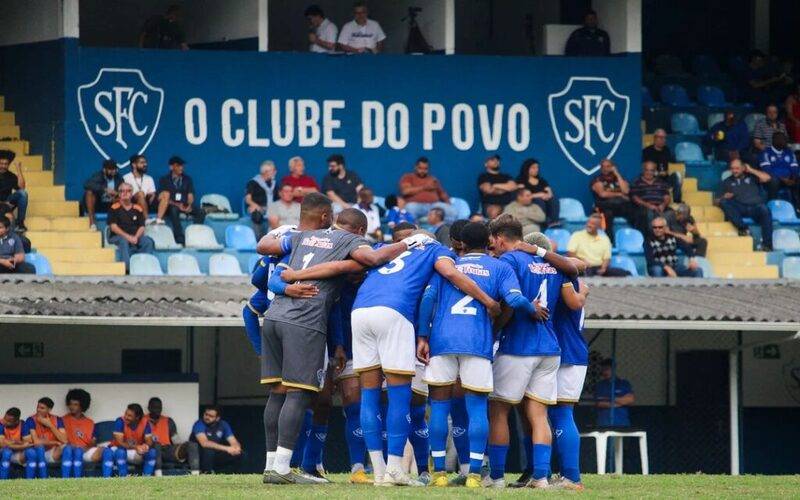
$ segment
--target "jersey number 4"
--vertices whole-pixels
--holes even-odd
[[[534,300],[538,300],[542,307],[547,308],[548,306],[548,297],[547,282],[546,278],[541,284],[538,291],[537,295]]]
[[[477,308],[468,305],[475,299],[472,296],[466,295],[452,306],[450,312],[454,315],[477,315]]]

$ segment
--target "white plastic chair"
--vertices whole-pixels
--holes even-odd
[[[233,255],[225,253],[218,253],[211,256],[209,260],[209,276],[239,276],[243,275],[237,258]]]
[[[161,276],[164,274],[162,270],[158,259],[155,255],[139,253],[131,256],[130,259],[130,275],[135,276]]]
[[[201,250],[220,250],[224,247],[217,240],[212,228],[203,224],[192,224],[187,227],[185,231],[185,236],[186,248],[191,248]]]
[[[230,202],[226,196],[214,193],[202,195],[199,205],[208,204],[215,206],[224,212],[216,213],[210,213],[205,217],[215,220],[238,220],[238,214],[233,212]]]
[[[169,226],[161,224],[152,224],[145,227],[145,234],[154,240],[156,250],[175,250],[183,248],[182,245],[178,244],[175,240],[173,231]]]
[[[197,260],[193,255],[181,253],[176,253],[169,256],[167,263],[167,273],[171,276],[201,276],[202,274]]]

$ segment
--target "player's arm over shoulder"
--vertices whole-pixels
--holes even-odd
[[[400,254],[408,249],[406,243],[400,242],[387,245],[374,249],[362,238],[357,238],[351,243],[352,248],[349,254],[352,259],[367,267],[374,267],[382,265],[398,257]]]
[[[576,280],[571,281],[566,281],[562,284],[561,293],[561,298],[569,309],[577,311],[584,307],[585,305],[588,294],[588,287],[585,282]],[[576,290],[575,286],[579,288]]]

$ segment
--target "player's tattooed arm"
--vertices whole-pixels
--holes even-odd
[[[548,251],[541,257],[547,262],[571,279],[575,279],[578,275],[578,269],[572,261],[572,260],[567,257],[563,257],[555,252]],[[515,249],[534,255],[539,255],[539,252],[544,250],[537,246],[521,241],[516,244]]]
[[[501,313],[501,308],[500,304],[483,291],[475,282],[459,271],[452,260],[448,258],[441,258],[436,261],[434,268],[441,276],[449,281],[457,288],[466,294],[471,296],[485,306],[492,317],[498,317]]]
[[[320,280],[332,278],[344,274],[358,273],[362,272],[365,268],[362,264],[353,260],[349,260],[325,262],[300,270],[286,269],[282,272],[281,277],[285,282],[289,282],[313,280]]]

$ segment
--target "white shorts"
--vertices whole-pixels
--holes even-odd
[[[339,373],[335,375],[335,381],[340,381],[344,379],[358,377],[358,375],[353,369],[353,360],[347,360],[344,369]]]
[[[495,381],[494,391],[490,398],[516,404],[526,397],[547,405],[555,405],[557,398],[557,373],[560,362],[560,356],[519,356],[504,354],[500,354],[494,359],[493,370]]]
[[[54,452],[60,447],[54,447],[45,451],[45,462],[48,464],[53,464],[60,463],[60,457],[57,461],[54,457]]]
[[[351,319],[353,348],[353,368],[356,373],[372,369],[381,368],[386,373],[414,376],[415,372],[416,355],[415,340],[416,336],[413,324],[398,312],[388,307],[377,306],[375,307],[359,308],[352,311]]]
[[[581,395],[587,370],[587,366],[583,365],[565,365],[561,364],[557,371],[557,401],[560,403],[578,403]]]
[[[489,393],[493,391],[493,377],[491,361],[485,358],[471,355],[439,355],[431,357],[429,363],[425,369],[424,382],[434,386],[442,386],[454,384],[460,377],[461,385],[464,389],[476,392]]]
[[[131,464],[138,465],[143,463],[143,455],[138,454],[135,449],[127,449],[126,451],[127,463]],[[117,447],[112,447],[112,451],[116,451]]]
[[[415,365],[415,374],[412,379],[411,384],[412,388],[412,392],[426,397],[429,395],[428,386],[424,381],[425,366],[422,362],[417,361]]]
[[[17,451],[12,454],[10,461],[15,464],[19,465],[23,465],[24,463],[24,452],[22,451]]]

